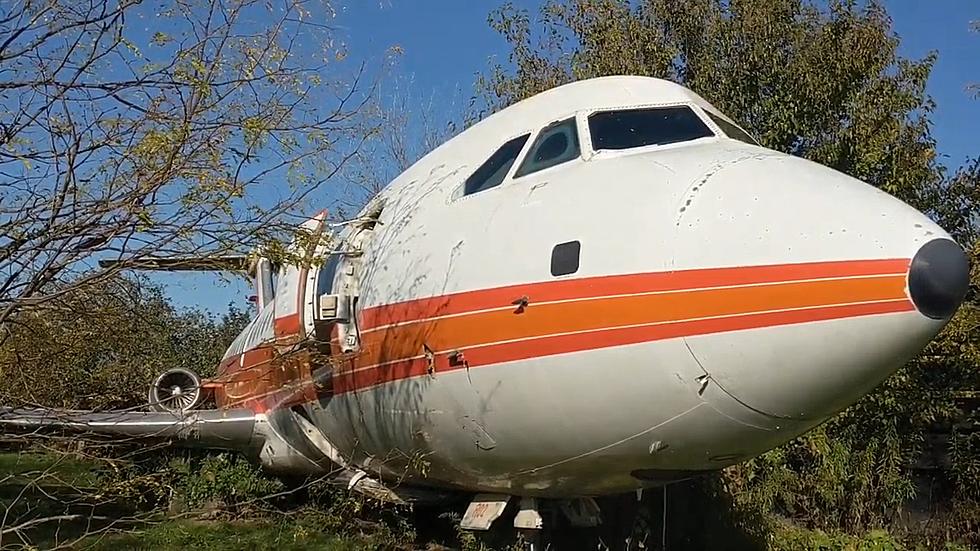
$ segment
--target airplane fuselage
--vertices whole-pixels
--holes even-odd
[[[574,83],[518,103],[461,133],[407,170],[365,208],[362,222],[345,225],[333,240],[331,261],[319,266],[281,269],[275,295],[228,351],[221,369],[220,407],[250,407],[265,419],[266,440],[281,439],[261,457],[269,467],[315,472],[337,462],[411,483],[508,494],[549,497],[613,494],[662,483],[746,460],[794,438],[859,399],[930,342],[952,314],[949,297],[918,293],[918,286],[959,284],[962,273],[935,273],[937,263],[957,254],[946,246],[949,236],[921,213],[885,193],[830,168],[728,137],[705,100],[677,85],[642,77],[615,77]],[[596,112],[688,107],[711,133],[675,143],[603,149],[591,132]],[[536,155],[536,136],[564,119],[574,131],[579,155],[522,175],[523,156]],[[499,183],[483,190],[468,190],[470,178],[498,148],[525,133],[521,154]],[[350,301],[352,316],[324,316],[319,301],[327,295]]]

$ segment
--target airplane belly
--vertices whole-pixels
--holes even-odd
[[[917,353],[934,336],[917,312],[900,312],[842,319],[817,321],[801,324],[752,329],[738,332],[688,337],[692,352],[718,385],[737,400],[754,409],[776,417],[801,420],[823,420],[853,403],[870,391]]]
[[[778,424],[741,406],[715,389],[705,389],[704,374],[681,339],[666,340],[555,355],[493,365],[473,365],[469,368],[394,381],[368,389],[335,395],[322,411],[319,423],[345,455],[372,458],[365,464],[392,477],[405,477],[416,483],[545,496],[615,493],[666,482],[682,473],[716,469],[762,452],[803,429],[790,423]]]

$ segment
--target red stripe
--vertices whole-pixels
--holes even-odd
[[[301,319],[300,314],[296,313],[274,319],[274,333],[276,337],[282,337],[302,334],[301,333]]]
[[[579,334],[550,336],[509,343],[485,345],[463,351],[463,361],[450,366],[449,354],[435,355],[432,366],[435,373],[457,370],[465,367],[472,368],[539,357],[641,343],[665,339],[732,331],[890,313],[911,311],[915,309],[910,301],[904,299],[880,303],[834,306],[803,310],[732,316],[716,319],[674,322],[658,325],[600,330]],[[336,375],[334,381],[334,390],[338,393],[354,391],[377,385],[427,374],[430,368],[427,359],[413,359]]]
[[[315,384],[309,380],[303,380],[290,383],[282,388],[253,396],[234,406],[248,408],[257,413],[264,413],[274,409],[286,408],[314,400],[318,395],[318,390]]]
[[[684,270],[680,271],[593,277],[521,284],[482,290],[469,291],[390,304],[364,309],[360,319],[362,330],[368,330],[379,326],[474,311],[510,306],[514,300],[527,296],[531,303],[625,294],[724,286],[795,281],[799,280],[904,273],[908,268],[910,259],[880,259],[874,260],[840,261],[759,266]]]

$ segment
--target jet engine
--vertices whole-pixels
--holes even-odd
[[[151,408],[156,411],[174,412],[178,413],[193,409],[201,402],[202,394],[202,386],[200,377],[194,372],[183,368],[173,368],[162,373],[156,378],[149,388],[148,401]]]

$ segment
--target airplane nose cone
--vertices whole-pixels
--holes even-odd
[[[775,418],[821,420],[853,403],[923,349],[939,333],[965,297],[969,283],[969,266],[965,253],[947,233],[924,214],[884,192],[834,170],[800,159],[774,156],[740,159],[695,180],[680,203],[673,261],[676,266],[776,266],[778,270],[832,265],[832,271],[782,277],[779,285],[750,307],[768,316],[794,318],[790,323],[776,323],[748,330],[686,337],[685,342],[694,360],[721,389],[747,407]],[[792,295],[785,306],[764,306],[777,292]],[[790,290],[801,284],[796,295]]]
[[[912,259],[909,273],[908,282],[910,296],[917,309],[924,315],[937,320],[950,318],[964,298],[969,286],[969,264],[963,249],[950,239],[934,239],[921,247]]]

